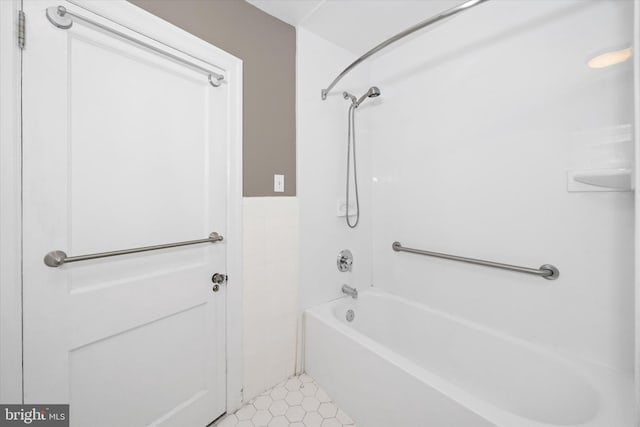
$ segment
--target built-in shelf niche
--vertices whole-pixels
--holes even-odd
[[[633,191],[634,187],[633,172],[630,168],[619,168],[617,169],[598,169],[594,170],[568,171],[568,192],[582,192]]]
[[[622,192],[634,190],[633,148],[632,129],[631,124],[622,124],[582,130],[573,133],[567,178],[567,191],[572,192]]]

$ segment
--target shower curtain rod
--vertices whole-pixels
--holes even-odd
[[[322,100],[326,100],[328,94],[335,85],[347,74],[358,65],[371,56],[395,42],[423,28],[464,11],[489,0],[470,0],[422,21],[407,29],[399,33],[379,44],[361,56],[342,71],[331,83],[326,89],[322,89],[321,94]]]

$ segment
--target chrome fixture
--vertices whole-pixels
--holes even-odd
[[[395,241],[392,245],[393,250],[397,252],[405,252],[441,258],[468,263],[513,271],[540,276],[547,280],[556,280],[559,276],[559,271],[555,266],[548,264],[544,264],[537,269],[513,265],[489,261],[452,255],[442,253],[426,251],[412,248],[403,247],[400,242]]]
[[[374,86],[373,86],[363,95],[358,99],[356,103],[356,107],[357,107],[367,98],[374,98],[380,96],[381,93],[378,87]]]
[[[143,252],[165,249],[183,246],[205,243],[215,243],[223,240],[223,236],[215,232],[211,232],[208,238],[195,240],[150,246],[122,250],[106,252],[77,256],[69,256],[64,252],[60,250],[55,250],[47,253],[44,259],[44,263],[50,267],[59,267],[65,264],[74,262],[98,259],[103,258]]]
[[[351,296],[352,298],[357,299],[358,295],[358,293],[357,289],[352,287],[345,284],[342,287],[342,292],[347,295]]]
[[[342,71],[331,83],[326,89],[322,89],[321,94],[322,100],[326,100],[328,94],[335,85],[346,75],[353,69],[362,62],[386,47],[403,38],[417,31],[449,17],[453,16],[463,11],[489,0],[470,0],[461,4],[420,22],[417,24],[399,33],[379,44],[367,52],[357,59]]]
[[[345,91],[343,93],[343,97],[346,101],[346,99],[350,99],[352,102],[352,104],[356,104],[357,102],[357,98],[353,95]]]
[[[53,6],[46,9],[46,16],[50,23],[61,29],[68,29],[72,27],[73,23],[73,17],[90,24],[102,30],[109,32],[129,41],[137,44],[156,53],[163,55],[173,60],[184,64],[207,74],[210,84],[215,87],[219,87],[224,79],[223,75],[214,72],[197,64],[165,51],[151,44],[142,41],[109,27],[82,16],[69,11],[63,6]]]
[[[350,309],[348,311],[347,309],[346,315],[345,317],[348,322],[352,322],[354,320],[355,316],[355,314],[354,310]]]
[[[351,228],[355,228],[359,221],[360,213],[358,189],[357,174],[356,149],[355,124],[355,110],[359,107],[362,102],[368,98],[374,98],[380,96],[381,93],[378,87],[373,86],[364,94],[358,99],[353,95],[347,92],[343,92],[343,98],[351,100],[351,104],[348,113],[348,142],[347,165],[346,192],[346,213],[345,218],[347,225]],[[353,224],[349,220],[350,176],[351,154],[353,152],[353,169],[356,205],[356,218]]]
[[[337,267],[340,272],[344,272],[351,271],[353,262],[353,256],[350,250],[344,249],[339,252],[337,260]]]
[[[211,279],[213,284],[212,291],[214,292],[218,292],[220,288],[220,285],[222,285],[226,283],[228,279],[229,278],[225,275],[220,273],[214,273]]]
[[[378,87],[373,86],[364,94],[358,99],[353,95],[348,92],[343,92],[343,99],[350,99],[354,108],[357,108],[365,99],[370,98],[374,98],[380,96],[381,93]]]

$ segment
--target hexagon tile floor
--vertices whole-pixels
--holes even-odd
[[[308,375],[303,374],[298,377],[293,377],[264,392],[232,414],[217,422],[213,427],[355,427],[354,423]]]

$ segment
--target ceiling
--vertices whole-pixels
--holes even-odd
[[[294,26],[302,26],[321,37],[334,43],[359,56],[381,42],[412,25],[459,4],[462,0],[246,0],[251,4],[272,15]]]

